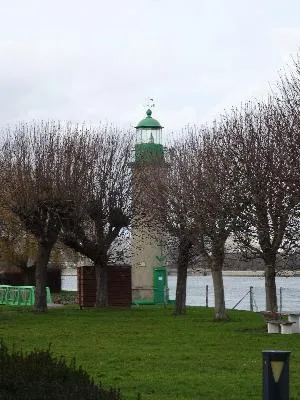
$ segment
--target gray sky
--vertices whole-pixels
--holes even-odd
[[[199,124],[211,120],[220,112],[249,99],[268,93],[270,83],[275,82],[279,70],[291,62],[291,56],[296,55],[300,42],[300,0],[294,0],[74,0],[0,0],[0,46],[1,52],[0,75],[0,124],[5,125],[19,120],[40,119],[55,119],[94,122],[112,122],[123,127],[133,126],[143,117],[147,98],[154,97],[156,106],[153,114],[165,127],[165,133],[178,130],[189,124]]]

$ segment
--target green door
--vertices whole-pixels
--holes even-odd
[[[162,267],[158,267],[160,268],[154,268],[153,273],[153,281],[154,299],[154,303],[157,304],[163,304],[168,301],[167,284],[167,273],[166,268]]]

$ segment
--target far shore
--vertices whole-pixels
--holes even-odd
[[[238,271],[228,270],[224,270],[223,272],[223,276],[234,276],[255,277],[263,277],[264,275],[264,271],[262,270],[255,270],[257,271],[249,270],[242,270]],[[280,277],[300,277],[300,271],[290,271],[286,270],[288,271],[280,271],[277,276]],[[192,270],[188,271],[188,276],[206,276],[211,275],[210,271],[197,270],[195,271]],[[175,276],[177,275],[176,270],[171,269],[173,270],[169,270],[169,275],[171,276]]]
[[[264,271],[260,270],[256,271],[248,270],[244,270],[246,271],[223,271],[223,276],[257,276],[259,277],[264,276]]]

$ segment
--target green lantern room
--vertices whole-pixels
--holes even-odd
[[[140,163],[148,162],[152,162],[156,160],[163,160],[164,156],[164,151],[162,143],[162,130],[163,128],[157,120],[152,117],[152,112],[149,108],[146,113],[146,118],[142,119],[135,128],[136,128],[135,158],[135,162]]]

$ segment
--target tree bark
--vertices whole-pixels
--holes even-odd
[[[184,315],[186,311],[186,294],[187,276],[187,272],[189,261],[189,253],[192,243],[183,239],[179,243],[179,252],[177,264],[177,281],[176,292],[175,311],[175,315]]]
[[[38,245],[38,257],[36,265],[35,274],[36,287],[35,292],[35,311],[40,312],[47,312],[47,298],[46,294],[47,276],[47,267],[53,245],[48,242],[40,241]]]
[[[214,291],[214,299],[215,303],[214,318],[217,321],[223,321],[228,319],[228,317],[225,311],[225,303],[224,288],[222,270],[220,267],[221,266],[213,265],[211,270],[212,274],[213,283]]]
[[[224,291],[223,274],[222,274],[224,259],[225,245],[225,241],[220,243],[218,242],[213,245],[212,255],[210,260],[211,264],[212,280],[213,278],[214,296],[215,304],[214,317],[215,321],[220,321],[229,320],[225,310],[225,298]]]
[[[95,307],[106,307],[108,304],[108,268],[107,261],[105,257],[102,257],[102,260],[95,262],[96,280],[96,298]]]
[[[277,312],[278,310],[277,304],[276,285],[276,279],[275,262],[269,261],[270,260],[265,260],[265,283],[266,305],[266,311]]]
[[[226,314],[225,307],[224,282],[223,284],[223,267],[225,255],[225,244],[227,236],[223,235],[222,238],[218,237],[214,238],[212,248],[212,255],[208,259],[210,265],[211,273],[213,281],[215,302],[215,312],[214,321],[224,321],[228,320],[228,315]]]

